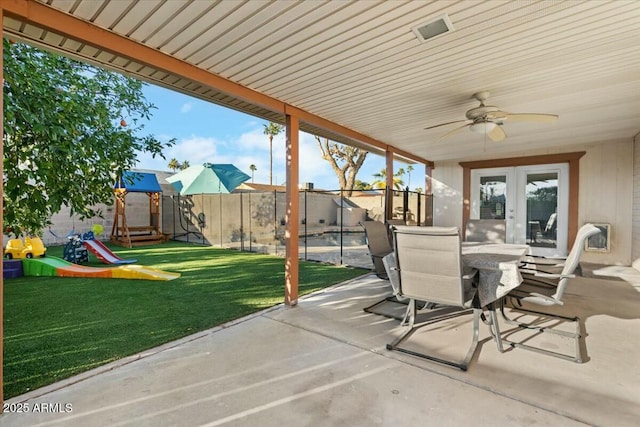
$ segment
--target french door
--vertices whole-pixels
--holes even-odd
[[[470,219],[504,219],[506,223],[506,239],[507,243],[527,244],[531,246],[533,254],[548,256],[567,256],[568,201],[569,196],[568,179],[568,163],[481,169],[472,169],[471,174],[471,194]]]

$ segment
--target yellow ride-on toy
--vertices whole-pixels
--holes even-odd
[[[21,258],[25,258],[42,257],[46,256],[46,249],[42,241],[39,237],[26,237],[23,245],[22,239],[12,239],[8,242],[4,251],[4,256],[6,259]]]

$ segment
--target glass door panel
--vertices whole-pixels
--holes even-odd
[[[512,183],[514,180],[514,168],[496,168],[492,169],[476,169],[471,172],[471,196],[470,219],[502,219],[506,220],[506,242],[512,242],[514,238],[514,225],[515,221],[514,213],[515,207],[514,186]]]
[[[517,232],[516,242],[530,244],[535,255],[566,257],[567,251],[568,197],[568,164],[551,164],[549,165],[525,166],[516,168],[518,178],[519,194],[516,212]]]
[[[470,219],[506,219],[506,243],[530,244],[533,254],[547,256],[566,256],[567,250],[568,200],[568,164],[551,164],[547,165],[524,166],[504,168],[476,169],[471,171]]]
[[[505,208],[507,196],[507,179],[506,175],[498,175],[494,176],[486,176],[480,177],[480,183],[479,192],[480,194],[479,219],[505,219]]]
[[[558,187],[558,175],[556,171],[551,173],[533,174],[527,174],[526,181],[526,221],[527,225],[526,236],[526,243],[535,247],[544,247],[548,248],[557,246],[557,220],[556,222],[558,203],[557,195]]]

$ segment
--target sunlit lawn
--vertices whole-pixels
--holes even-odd
[[[183,274],[180,278],[172,281],[148,281],[144,280],[31,277],[4,280],[4,391],[6,399],[106,363],[246,315],[282,302],[284,293],[284,258],[171,242],[160,245],[127,249],[111,245],[112,250],[124,258],[138,258],[138,264]],[[331,266],[310,262],[301,262],[299,277],[301,295],[341,282],[368,272],[367,270]],[[48,255],[61,257],[62,247],[48,249]],[[90,266],[105,267],[91,255]]]

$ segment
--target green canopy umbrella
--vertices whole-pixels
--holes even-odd
[[[201,165],[192,166],[166,179],[166,181],[170,183],[178,190],[180,195],[229,193],[235,189],[239,184],[250,179],[250,176],[244,173],[232,164],[215,164],[205,163]]]

